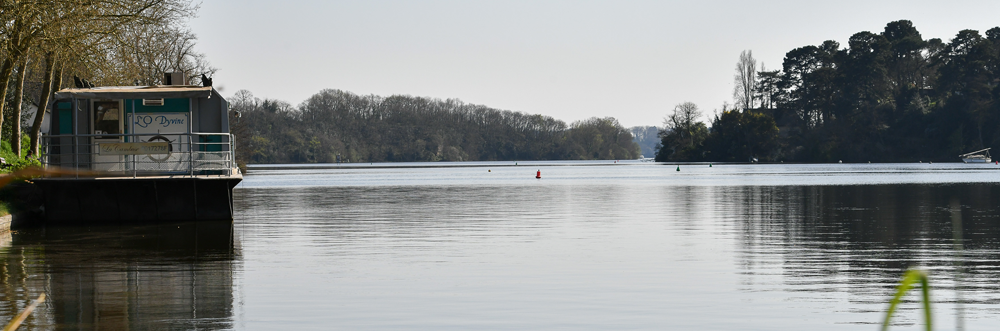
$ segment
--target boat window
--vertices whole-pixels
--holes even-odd
[[[96,101],[94,104],[94,134],[120,134],[120,122],[121,118],[119,102],[117,101]],[[118,137],[112,136],[99,137],[112,139]]]

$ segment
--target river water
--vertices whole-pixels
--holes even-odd
[[[936,329],[993,330],[1000,318],[1000,166],[959,164],[687,165],[603,161],[599,162],[529,162],[332,165],[326,169],[285,166],[254,168],[234,191],[236,216],[233,223],[187,223],[138,226],[103,226],[27,229],[0,236],[0,276],[3,282],[0,316],[7,320],[42,292],[50,298],[25,322],[32,329],[158,329],[472,330],[577,329],[602,330],[876,330],[905,269],[919,268],[930,272],[933,319]],[[913,330],[924,328],[916,291],[906,297],[892,329]]]

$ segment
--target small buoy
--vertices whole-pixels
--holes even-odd
[[[677,165],[676,171],[680,171],[680,167],[678,166]]]
[[[490,172],[492,171],[488,169],[488,172]]]
[[[540,170],[538,170],[536,174],[536,177],[534,178],[539,179],[541,178]]]
[[[712,167],[713,166],[711,162],[709,165],[709,167]]]

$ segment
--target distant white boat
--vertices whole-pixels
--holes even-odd
[[[960,155],[959,156],[963,161],[965,163],[988,163],[992,161],[988,151],[992,148],[987,148],[980,150]]]

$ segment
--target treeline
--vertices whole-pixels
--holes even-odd
[[[344,91],[327,89],[315,94],[297,107],[281,101],[255,98],[249,91],[240,91],[229,99],[231,109],[239,111],[239,117],[232,120],[234,132],[237,136],[237,159],[251,163],[328,163],[340,160],[346,162],[441,161],[551,160],[627,159],[637,158],[640,151],[628,129],[623,128],[614,118],[594,118],[569,124],[546,116],[496,109],[480,105],[467,104],[455,99],[442,100],[400,95],[385,97],[371,95],[363,96]]]
[[[937,38],[925,40],[909,20],[890,22],[881,33],[859,32],[851,36],[845,48],[835,41],[826,41],[819,45],[801,47],[787,52],[780,70],[768,71],[747,52],[742,53],[736,69],[733,107],[725,105],[709,125],[696,121],[685,121],[685,110],[679,105],[674,114],[680,121],[669,121],[661,136],[662,147],[656,158],[662,161],[746,161],[757,157],[760,161],[843,162],[933,160],[956,161],[959,154],[1000,144],[1000,26],[987,30],[984,35],[975,30],[963,30],[947,42]]]
[[[53,93],[62,88],[74,86],[74,76],[96,86],[160,85],[164,72],[183,72],[197,83],[201,74],[212,75],[216,70],[209,66],[203,55],[194,51],[195,36],[186,26],[187,20],[195,15],[198,7],[190,0],[107,0],[99,1],[77,0],[18,1],[2,0],[0,6],[0,85],[0,154],[10,162],[29,156],[38,157],[39,136],[45,112],[52,98]]]

